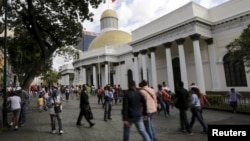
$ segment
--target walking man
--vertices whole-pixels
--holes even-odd
[[[138,132],[139,132],[143,139],[143,141],[150,141],[149,135],[148,134],[145,129],[143,122],[143,116],[147,117],[146,106],[146,102],[140,92],[136,91],[136,88],[135,81],[132,81],[128,83],[129,88],[124,97],[123,100],[122,114],[124,127],[123,128],[123,141],[129,141],[130,127],[131,129],[132,124],[135,124],[136,127]]]
[[[190,127],[187,116],[187,113],[186,113],[188,109],[189,105],[190,96],[189,95],[188,90],[187,90],[183,87],[184,85],[182,81],[178,81],[180,82],[177,82],[177,85],[178,89],[177,87],[175,91],[176,93],[174,99],[174,105],[178,110],[179,108],[180,120],[180,130],[184,132],[186,132],[186,131],[191,135],[193,134]]]
[[[78,126],[82,126],[82,125],[81,121],[83,116],[84,116],[86,120],[89,124],[90,128],[94,126],[95,124],[96,123],[92,123],[90,119],[90,115],[89,117],[87,109],[90,108],[89,98],[86,92],[86,87],[87,86],[83,85],[82,90],[80,94],[80,111],[77,121],[76,125]]]

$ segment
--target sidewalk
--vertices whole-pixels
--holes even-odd
[[[92,109],[94,116],[94,120],[93,120],[96,124],[93,128],[89,128],[89,126],[83,117],[83,121],[82,119],[83,127],[76,127],[76,122],[79,112],[79,101],[74,97],[73,101],[70,96],[69,102],[64,102],[62,118],[64,134],[60,135],[56,134],[51,134],[50,120],[49,113],[45,111],[39,114],[36,104],[36,98],[33,98],[27,111],[27,122],[24,127],[20,127],[18,131],[15,131],[11,129],[0,132],[0,137],[1,141],[45,141],[113,141],[122,141],[123,132],[123,128],[121,118],[121,102],[113,106],[112,115],[112,120],[105,122],[103,119],[103,114],[104,112],[102,106],[97,104],[97,96],[91,96],[90,99]],[[193,136],[177,131],[179,127],[179,114],[178,110],[174,108],[169,111],[171,115],[167,118],[164,117],[163,114],[154,116],[154,120],[153,122],[156,130],[157,136],[158,141],[202,141],[207,141],[207,135],[199,133],[203,130],[197,120],[194,126],[193,131],[194,135]],[[222,111],[204,110],[203,113],[204,118],[207,124],[250,124],[250,120],[249,115],[244,115],[236,113],[224,112]],[[132,126],[130,133],[130,141],[142,141],[142,139],[134,126]],[[188,114],[189,118],[191,115],[190,110]],[[9,114],[9,118],[12,116]]]

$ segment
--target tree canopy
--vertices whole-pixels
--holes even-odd
[[[248,68],[247,71],[248,73],[250,70],[250,23],[247,28],[245,28],[239,37],[239,38],[236,39],[227,46],[228,52],[230,56],[232,62],[235,61],[239,60],[239,59],[243,61],[246,67]]]
[[[14,32],[14,36],[8,39],[8,55],[9,61],[14,70],[17,75],[19,80],[22,87],[27,89],[28,87],[35,77],[50,69],[52,64],[51,58],[55,51],[59,50],[60,55],[60,49],[65,52],[65,48],[76,45],[78,39],[81,34],[82,30],[82,23],[86,20],[94,21],[92,20],[94,14],[89,11],[90,7],[94,8],[98,8],[99,4],[104,0],[11,0],[8,4],[7,10],[8,20],[8,28]],[[5,9],[3,7],[1,13],[4,13]]]
[[[43,79],[45,83],[50,86],[55,85],[57,84],[59,79],[61,78],[58,72],[51,70],[47,71],[44,75],[43,73],[43,76],[41,77],[42,81]]]

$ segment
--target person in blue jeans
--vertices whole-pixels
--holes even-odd
[[[128,85],[129,87],[128,91],[125,94],[123,98],[122,114],[123,122],[123,141],[129,141],[130,127],[131,129],[132,124],[135,124],[137,130],[142,137],[143,139],[143,141],[150,141],[150,138],[147,132],[146,131],[143,121],[143,116],[147,116],[146,107],[146,102],[145,100],[139,91],[136,91],[136,88],[135,81],[131,81]]]
[[[113,91],[111,87],[112,86],[107,86],[107,90],[105,94],[105,103],[104,110],[105,108],[104,115],[104,121],[107,121],[107,119],[112,120],[111,115],[112,108],[114,96],[113,95]]]
[[[154,115],[157,111],[157,99],[155,90],[151,88],[148,86],[148,82],[146,80],[142,80],[140,84],[140,88],[139,90],[142,95],[144,98],[146,102],[147,112],[147,116],[144,117],[144,122],[146,129],[146,130],[152,141],[156,141],[157,140],[156,136],[156,132],[153,123],[153,117]]]
[[[20,126],[24,126],[24,125],[26,121],[26,111],[29,101],[30,98],[29,97],[28,93],[20,87],[17,87],[16,91],[17,91],[19,97],[20,95],[21,101],[21,109],[20,113],[19,122]]]
[[[158,107],[157,108],[158,113],[159,115],[162,110],[164,111],[164,115],[166,115],[167,114],[164,101],[163,102],[161,90],[162,90],[162,85],[160,84],[158,84],[158,90],[156,94],[157,96],[157,102],[161,105]]]
[[[208,131],[206,123],[205,124],[204,120],[201,115],[201,106],[199,98],[200,94],[201,96],[199,89],[195,87],[193,87],[193,89],[192,87],[190,91],[191,95],[191,98],[190,107],[192,115],[190,125],[191,130],[195,122],[195,119],[197,119],[202,127],[203,127],[203,129],[202,133],[208,134],[207,133]]]

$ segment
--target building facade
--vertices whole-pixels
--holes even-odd
[[[218,6],[208,9],[193,2],[188,3],[180,8],[157,19],[131,32],[131,39],[129,34],[118,30],[118,18],[115,11],[109,9],[104,12],[101,18],[101,34],[94,39],[86,52],[80,52],[80,57],[73,61],[74,75],[73,85],[78,85],[87,83],[95,86],[99,85],[103,86],[107,84],[120,84],[123,88],[127,88],[127,84],[129,80],[135,80],[137,84],[142,80],[148,80],[150,86],[157,88],[157,84],[162,83],[164,80],[172,90],[174,90],[176,82],[180,80],[184,82],[184,87],[188,88],[191,83],[196,83],[203,92],[217,92],[228,91],[231,87],[235,87],[238,91],[249,92],[250,75],[245,71],[246,69],[242,62],[232,65],[227,61],[229,60],[226,47],[239,36],[242,32],[250,23],[250,9],[248,0],[242,0],[240,1],[229,1]]]

